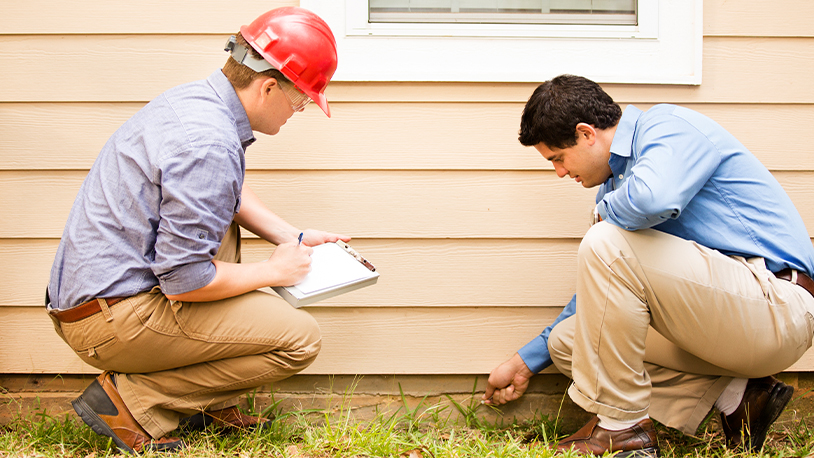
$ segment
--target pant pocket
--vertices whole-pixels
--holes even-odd
[[[71,323],[59,323],[59,328],[64,339],[68,344],[81,359],[92,366],[97,367],[108,359],[114,357],[121,349],[116,345],[119,341],[115,333],[115,328],[107,321],[102,313],[98,313],[90,317]]]
[[[172,309],[172,302],[159,292],[155,293],[144,293],[145,297],[137,296],[131,303],[135,314],[146,328],[158,333],[169,336],[177,336],[184,335],[184,332],[179,325]]]

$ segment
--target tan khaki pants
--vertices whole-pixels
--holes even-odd
[[[814,322],[814,298],[803,288],[776,277],[766,269],[763,258],[729,257],[695,243],[654,230],[626,231],[608,223],[599,223],[588,231],[578,250],[577,306],[576,315],[558,324],[551,333],[549,347],[554,364],[574,381],[568,392],[573,401],[588,411],[623,420],[637,418],[649,413],[656,420],[692,435],[733,376],[752,378],[781,372],[799,359],[811,345]]]
[[[124,300],[93,316],[73,323],[55,323],[58,332],[83,361],[96,368],[117,372],[116,383],[123,400],[137,421],[156,439],[177,428],[179,419],[204,409],[219,409],[234,405],[238,396],[255,388],[293,375],[312,363],[320,350],[320,334],[318,325],[311,315],[295,308],[271,293],[256,291],[220,301],[191,303],[169,301],[157,287],[152,290]],[[233,224],[215,259],[237,263],[240,258],[240,238],[237,225]]]

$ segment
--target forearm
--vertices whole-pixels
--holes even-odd
[[[235,221],[242,227],[257,235],[263,239],[278,245],[281,243],[295,241],[301,231],[278,216],[266,207],[259,198],[248,186],[244,184],[242,189],[241,204],[240,210],[235,216]]]
[[[201,288],[181,294],[166,295],[171,301],[202,302],[214,301],[236,296],[267,286],[275,286],[279,281],[273,271],[264,267],[263,262],[257,263],[240,264],[217,261],[212,261],[216,268],[216,275],[210,283]]]

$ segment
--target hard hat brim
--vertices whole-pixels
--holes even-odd
[[[318,93],[316,98],[311,98],[322,110],[329,118],[331,117],[330,108],[326,96],[322,93]]]

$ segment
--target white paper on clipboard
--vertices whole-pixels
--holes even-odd
[[[366,267],[337,242],[324,244],[313,247],[311,270],[304,280],[296,285],[288,287],[274,287],[273,289],[291,304],[297,307],[315,302],[376,283],[379,273],[370,270]]]

